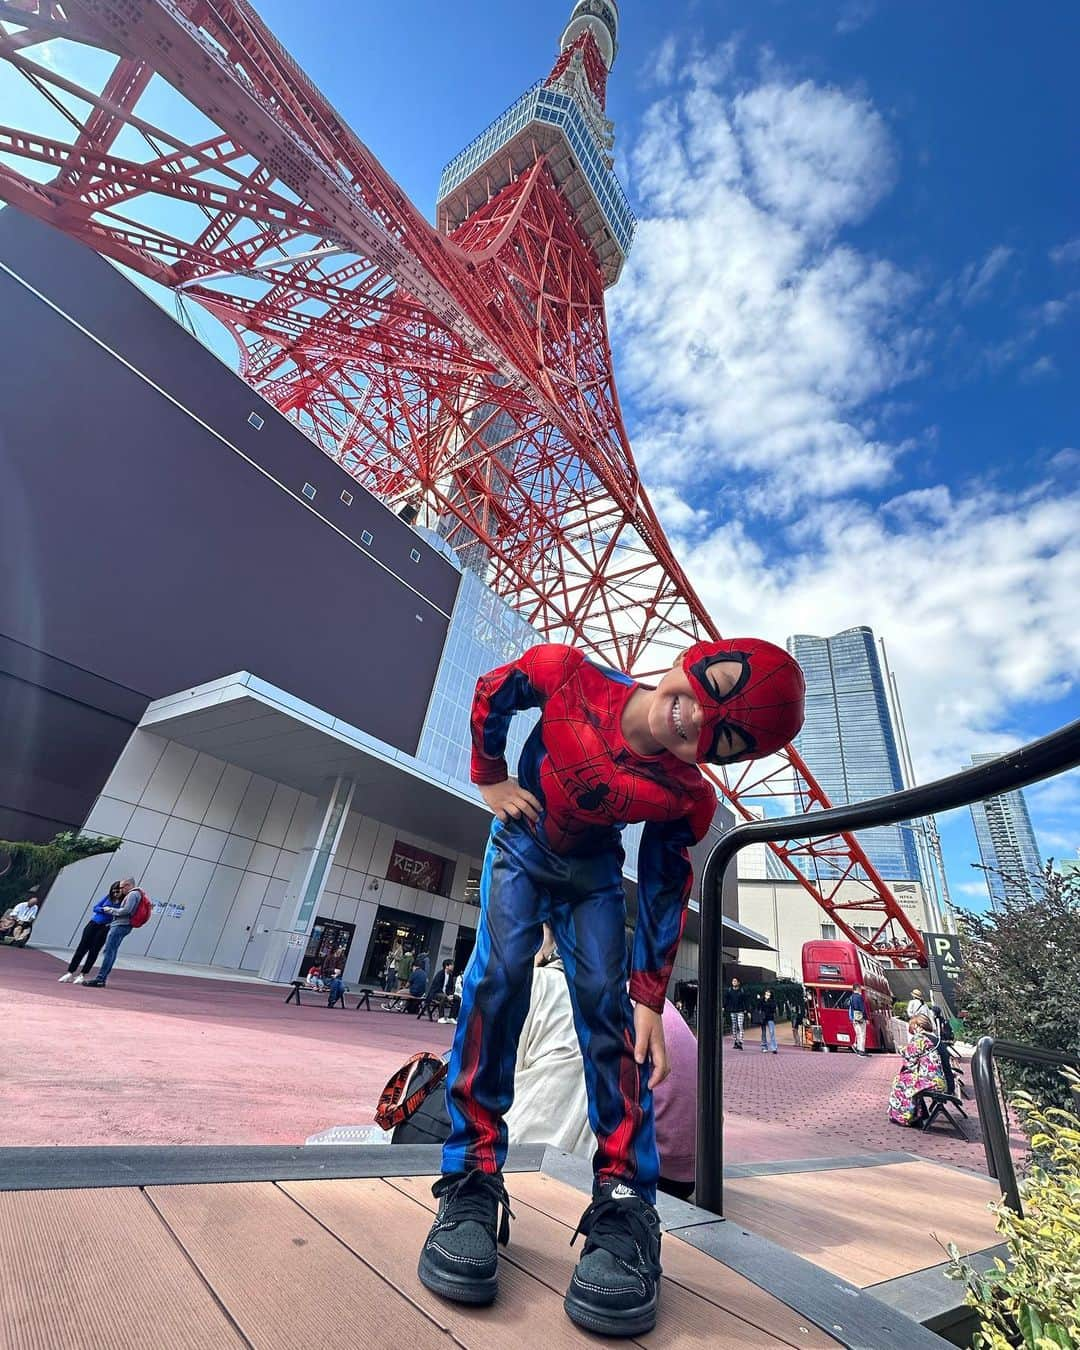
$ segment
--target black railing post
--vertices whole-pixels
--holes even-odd
[[[698,1101],[696,1187],[695,1201],[699,1206],[722,1216],[723,1191],[722,1187],[723,1145],[722,1117],[723,1095],[722,1078],[723,1020],[722,907],[720,903],[706,903],[705,880],[708,874],[708,865],[703,878],[699,947],[698,1050]],[[708,1124],[713,1121],[720,1122],[720,1128],[711,1129]]]
[[[1003,1106],[997,1087],[994,1065],[995,1059],[1007,1059],[1015,1063],[1052,1068],[1080,1068],[1080,1056],[984,1036],[978,1041],[972,1060],[972,1076],[988,1168],[991,1176],[998,1180],[1005,1204],[1022,1216],[1022,1205],[1009,1140],[1007,1105]]]
[[[695,1203],[715,1213],[723,1214],[723,1147],[722,1128],[723,950],[722,888],[725,871],[740,849],[751,843],[816,838],[890,824],[964,806],[992,795],[1014,790],[1072,768],[1080,762],[1080,723],[1080,719],[1048,736],[987,763],[934,782],[872,800],[791,817],[772,818],[738,825],[721,838],[710,854],[702,874],[699,962],[698,1127]]]

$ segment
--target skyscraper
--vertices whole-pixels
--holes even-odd
[[[1042,871],[1042,860],[1024,796],[1020,790],[988,798],[970,807],[983,868],[991,869],[984,872],[993,908],[997,907],[1008,896],[1016,897],[1031,896],[1030,877]],[[972,766],[978,766],[998,757],[994,754],[980,754],[972,756]]]
[[[888,698],[877,647],[871,629],[861,625],[829,637],[797,635],[788,638],[787,649],[800,662],[806,677],[806,721],[794,744],[834,805],[853,803],[898,791],[904,786],[895,727],[890,716]],[[885,880],[916,880],[926,885],[919,866],[913,827],[903,824],[860,831],[858,837],[869,859]]]

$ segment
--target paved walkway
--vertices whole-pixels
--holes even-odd
[[[64,965],[44,952],[0,947],[0,1022],[5,1032],[4,1092],[0,1096],[0,1138],[10,1145],[147,1144],[297,1144],[328,1127],[370,1122],[381,1087],[408,1055],[419,1049],[446,1050],[454,1029],[403,1015],[364,1012],[329,1010],[317,996],[300,1008],[284,1004],[285,989],[117,968],[104,991],[56,983]],[[980,1171],[986,1166],[974,1119],[970,1144],[941,1131],[927,1135],[889,1125],[885,1107],[895,1058],[812,1053],[782,1043],[779,1055],[762,1055],[750,1038],[743,1053],[724,1048],[726,1161],[749,1162],[902,1150]]]
[[[890,1124],[887,1114],[887,1100],[898,1062],[894,1055],[873,1055],[863,1059],[852,1054],[811,1052],[780,1041],[779,1055],[764,1055],[749,1035],[744,1052],[733,1051],[728,1037],[724,1050],[725,1160],[745,1163],[905,1150],[944,1163],[985,1172],[985,1159],[974,1102],[964,1103],[971,1118],[966,1126],[972,1142],[963,1141],[950,1131],[936,1129],[927,1133]]]
[[[11,1145],[170,1144],[295,1144],[332,1125],[370,1121],[381,1088],[408,1055],[420,1048],[447,1049],[453,1028],[394,1014],[358,1012],[327,1008],[325,996],[299,1008],[283,1003],[287,990],[273,986],[228,983],[116,968],[105,990],[56,983],[65,965],[42,952],[0,947],[0,1022],[5,1028],[4,1092],[0,1096],[0,1138]]]

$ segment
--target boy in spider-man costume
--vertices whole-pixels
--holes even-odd
[[[426,1287],[458,1302],[489,1303],[497,1293],[497,1241],[508,1241],[508,1199],[501,1173],[508,1141],[503,1118],[512,1101],[516,1046],[528,1007],[534,954],[542,942],[542,922],[550,922],[565,967],[585,1066],[590,1123],[597,1140],[593,1199],[578,1227],[587,1240],[566,1296],[567,1313],[582,1327],[611,1335],[639,1335],[655,1324],[659,1274],[659,1221],[653,1206],[658,1169],[650,1090],[668,1075],[661,1014],[693,880],[687,847],[703,839],[716,810],[716,794],[696,766],[764,757],[788,744],[803,723],[804,681],[799,667],[783,650],[758,639],[730,639],[691,646],[654,689],[592,663],[570,646],[541,645],[478,680],[472,715],[472,777],[495,815],[481,879],[481,918],[474,953],[465,973],[462,1004],[449,1068],[447,1101],[452,1130],[443,1150],[443,1175],[433,1188],[441,1206],[420,1258],[419,1275]],[[638,916],[627,992],[621,827],[645,821],[638,857]],[[504,756],[508,724],[515,711],[537,707],[543,711],[520,756],[517,780],[509,776]]]

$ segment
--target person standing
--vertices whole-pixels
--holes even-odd
[[[105,942],[101,965],[96,979],[84,981],[84,988],[100,988],[105,986],[114,964],[121,944],[132,931],[132,915],[144,895],[135,885],[134,878],[128,877],[121,884],[121,897],[118,906],[106,905],[102,907],[104,914],[110,916],[111,920]]]
[[[403,955],[403,947],[400,939],[396,939],[387,956],[383,974],[383,987],[386,992],[393,992],[398,986],[397,966]]]
[[[770,989],[766,989],[758,999],[756,1011],[761,1028],[761,1043],[762,1053],[778,1053],[776,1033],[777,1004]]]
[[[652,1093],[670,1071],[661,1017],[693,882],[690,848],[705,837],[716,810],[715,792],[697,765],[762,758],[791,741],[803,722],[804,680],[789,654],[758,639],[697,643],[679,656],[655,689],[589,661],[585,653],[559,644],[541,644],[479,679],[472,709],[472,778],[494,816],[481,879],[481,912],[447,1076],[446,1104],[451,1126],[434,1192],[440,1207],[420,1256],[418,1279],[432,1292],[456,1302],[488,1305],[498,1294],[498,1248],[509,1240],[509,1202],[503,1174],[520,1036],[529,1010],[534,958],[547,920],[562,956],[584,1068],[590,1126],[597,1141],[592,1198],[576,1228],[587,1239],[563,1302],[570,1319],[593,1333],[635,1337],[654,1328],[660,1296],[661,1221],[654,1205],[659,1171]],[[644,821],[638,856],[638,909],[632,962],[627,970],[621,829]],[[512,714],[539,706],[541,715],[519,759],[520,781],[511,777],[504,753]]]
[[[933,1013],[929,1004],[925,1001],[921,988],[912,988],[911,997],[907,1003],[906,1014],[909,1023],[916,1017],[926,1017],[933,1021]]]
[[[408,987],[413,968],[414,958],[411,950],[403,950],[396,963],[396,972],[399,990]]]
[[[739,979],[733,977],[728,988],[724,994],[724,1010],[730,1015],[733,1038],[733,1048],[737,1050],[743,1050],[743,1032],[747,1006],[746,996],[741,987]]]
[[[855,985],[849,1000],[848,1007],[849,1018],[852,1022],[855,1040],[855,1053],[865,1057],[866,1053],[867,1020],[868,1011],[862,986]]]
[[[58,982],[73,982],[80,985],[90,972],[106,940],[110,923],[110,916],[104,912],[107,906],[118,907],[122,901],[121,882],[113,882],[108,893],[94,905],[91,916],[84,929],[66,972],[60,976]],[[81,961],[83,965],[82,973],[77,973]]]

